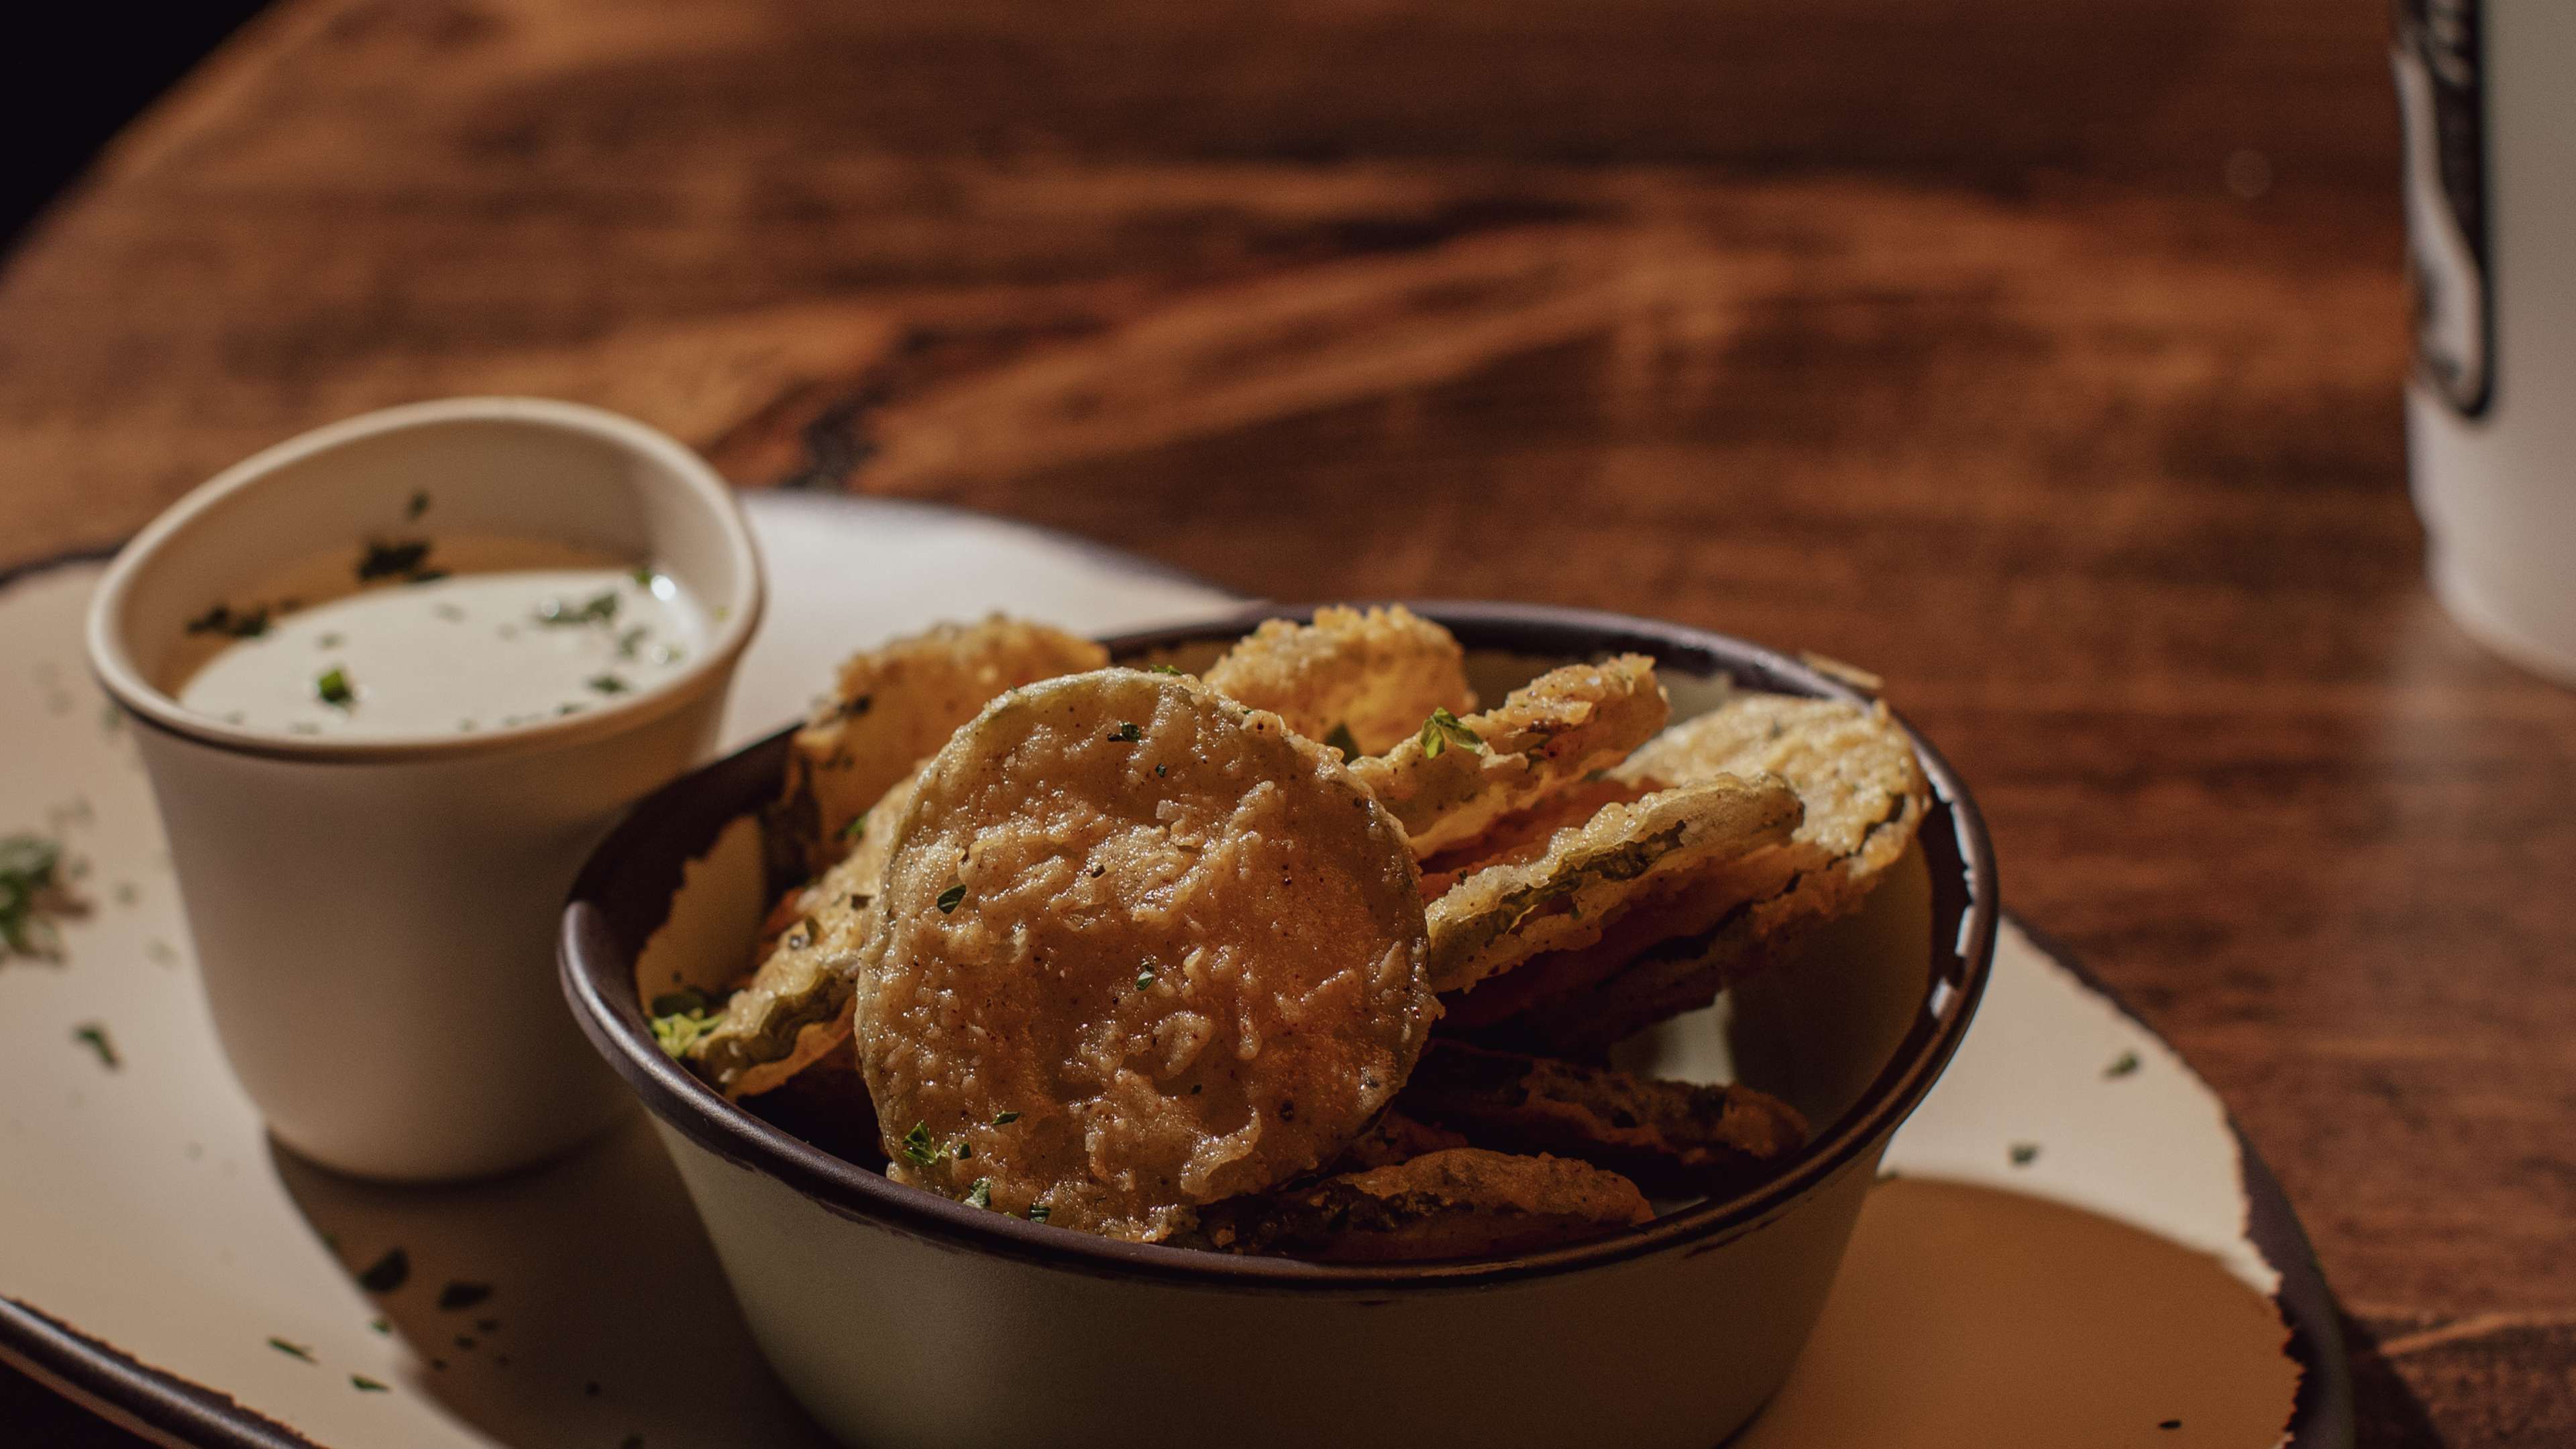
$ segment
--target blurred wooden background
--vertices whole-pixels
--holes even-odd
[[[2018,912],[2071,944],[2210,1077],[2283,1180],[2351,1317],[2365,1445],[2576,1443],[2576,700],[2477,655],[2430,603],[2405,495],[2399,406],[2407,332],[2385,7],[2351,0],[1818,0],[1786,7],[1741,0],[1195,0],[600,3],[595,0],[294,0],[262,17],[121,141],[0,271],[0,564],[115,540],[222,463],[332,416],[440,392],[533,390],[624,408],[703,446],[738,482],[933,498],[1056,525],[1270,596],[1497,595],[1647,611],[1866,663],[1979,789]]]

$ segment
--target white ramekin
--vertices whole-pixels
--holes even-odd
[[[166,829],[208,1002],[228,1061],[282,1144],[330,1168],[384,1180],[437,1180],[483,1175],[536,1161],[592,1136],[620,1109],[620,1090],[565,1014],[554,983],[551,939],[564,890],[592,845],[630,803],[711,751],[725,691],[763,606],[763,578],[749,534],[725,482],[688,448],[642,424],[586,406],[524,398],[461,398],[387,409],[327,426],[248,458],[187,495],[133,539],[104,574],[86,621],[89,661],[109,695],[129,713]],[[518,534],[651,561],[707,605],[715,622],[705,646],[668,677],[579,713],[513,729],[416,739],[340,740],[236,726],[185,710],[154,680],[188,619],[281,566],[383,530],[421,490],[434,496],[437,531]]]

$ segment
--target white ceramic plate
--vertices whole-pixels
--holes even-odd
[[[62,924],[63,960],[0,962],[0,1354],[161,1442],[273,1446],[820,1444],[753,1352],[677,1180],[639,1119],[569,1162],[462,1189],[394,1190],[342,1181],[275,1151],[224,1069],[192,977],[184,929],[144,777],[81,662],[79,622],[98,562],[76,559],[0,582],[0,836],[30,830],[64,841],[88,914]],[[1745,1446],[2055,1442],[2339,1446],[2351,1442],[2349,1392],[2331,1307],[2292,1214],[2209,1090],[2168,1047],[2062,959],[2008,922],[1982,1011],[1946,1076],[1897,1138],[1815,1342]],[[767,494],[749,502],[771,577],[771,613],[743,665],[724,731],[728,750],[792,718],[850,649],[937,620],[1003,609],[1102,634],[1209,611],[1227,596],[1155,565],[1021,525],[912,504]],[[474,1030],[475,1003],[463,1000],[422,1030]]]

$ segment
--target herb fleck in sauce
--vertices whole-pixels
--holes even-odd
[[[245,727],[309,736],[411,739],[516,727],[575,714],[594,703],[650,689],[686,661],[708,632],[707,614],[673,579],[648,567],[552,543],[506,537],[464,535],[367,541],[307,560],[190,618],[163,672],[183,707]]]

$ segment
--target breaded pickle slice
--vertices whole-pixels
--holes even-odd
[[[1801,821],[1798,793],[1775,775],[1749,778],[1722,776],[1655,792],[1633,802],[1604,805],[1580,826],[1558,831],[1538,859],[1489,867],[1466,877],[1429,905],[1430,977],[1436,991],[1464,990],[1543,951],[1575,947],[1597,940],[1611,914],[1662,878],[1744,856],[1786,842]]]
[[[1649,658],[1631,654],[1550,671],[1513,693],[1497,708],[1463,719],[1436,714],[1387,754],[1355,760],[1353,770],[1402,822],[1417,854],[1425,857],[1483,834],[1499,821],[1583,780],[1588,773],[1614,765],[1663,727],[1670,710]]]
[[[853,1025],[853,975],[861,949],[874,937],[881,918],[875,903],[895,828],[917,782],[917,772],[902,779],[851,825],[859,830],[847,856],[800,894],[801,917],[783,932],[749,984],[730,998],[715,1025],[692,1046],[686,1058],[702,1077],[734,1099],[770,1090],[848,1041]]]
[[[1282,619],[1267,620],[1203,673],[1207,683],[1244,704],[1279,714],[1292,730],[1318,741],[1351,742],[1359,753],[1379,754],[1416,731],[1435,709],[1464,715],[1475,708],[1475,697],[1465,677],[1463,649],[1448,630],[1398,605],[1361,611],[1346,607],[1319,608],[1308,625]]]
[[[1377,1116],[1410,1070],[1438,1008],[1422,976],[1427,942],[1416,868],[1399,826],[1326,747],[1186,676],[1113,669],[1034,684],[1000,697],[932,758],[899,825],[880,900],[886,923],[859,967],[858,1053],[898,1180],[1012,1214],[1044,1206],[1053,1225],[1150,1242],[1187,1228],[1198,1206],[1274,1186],[1337,1158]]]
[[[1107,663],[1106,651],[1096,643],[1051,627],[994,615],[974,625],[945,624],[855,655],[843,664],[834,689],[794,737],[787,764],[782,806],[805,850],[808,869],[819,875],[844,854],[847,826],[1002,691],[1042,679],[1099,668]]]
[[[1758,1183],[1806,1142],[1807,1126],[1797,1110],[1769,1095],[1743,1085],[1708,1085],[1639,1077],[1609,1068],[1486,1049],[1440,1038],[1428,1048],[1397,1102],[1409,1118],[1444,1127],[1493,1148],[1574,1156],[1621,1173],[1648,1190],[1673,1194],[1727,1194]]]
[[[1186,1245],[1239,1253],[1268,1253],[1347,1263],[1445,1260],[1532,1252],[1588,1239],[1651,1220],[1652,1208],[1636,1185],[1619,1175],[1573,1158],[1516,1155],[1462,1146],[1212,1209]]]
[[[1727,983],[1767,968],[1815,927],[1855,910],[1911,845],[1929,803],[1929,792],[1909,737],[1883,706],[1750,692],[1735,696],[1715,711],[1676,726],[1642,749],[1613,775],[1632,782],[1696,780],[1751,771],[1775,771],[1797,788],[1805,816],[1783,852],[1718,866],[1706,874],[1677,876],[1608,927],[1600,943],[1532,959],[1493,988],[1515,1008],[1502,1038],[1564,1055],[1588,1055],[1664,1017],[1707,1005]],[[1472,1025],[1501,1020],[1472,995],[1460,1003]]]
[[[1384,1113],[1329,1166],[1332,1173],[1345,1174],[1390,1166],[1434,1152],[1473,1145],[1465,1135],[1389,1110]]]

